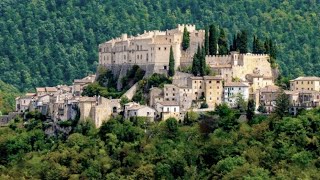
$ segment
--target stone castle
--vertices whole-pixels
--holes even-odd
[[[172,47],[175,59],[175,68],[191,66],[194,54],[196,53],[198,46],[204,44],[205,34],[205,30],[196,30],[195,25],[178,25],[178,27],[174,29],[163,31],[146,31],[140,35],[127,37],[129,35],[124,34],[120,37],[106,42],[99,45],[99,65],[103,66],[113,71],[114,74],[120,78],[124,75],[131,66],[138,65],[145,70],[147,76],[156,73],[167,73],[169,66],[169,61],[170,47]],[[269,55],[263,54],[253,54],[249,53],[245,54],[241,54],[237,52],[231,52],[230,55],[224,55],[206,56],[206,63],[216,74],[222,76],[223,80],[227,82],[230,82],[236,79],[243,81],[251,81],[249,80],[253,76],[259,76],[258,80],[263,82],[255,83],[258,87],[251,89],[251,93],[261,86],[259,84],[272,85],[275,78],[269,61],[270,59]],[[184,51],[181,46],[184,28],[187,29],[190,35],[190,45],[188,49]]]
[[[99,45],[99,64],[113,70],[117,70],[120,71],[119,66],[132,65],[138,65],[145,70],[146,70],[147,74],[158,73],[164,73],[168,70],[170,49],[172,47],[174,53],[175,63],[175,69],[182,65],[187,65],[191,63],[193,55],[197,50],[198,44],[203,44],[205,32],[204,30],[196,30],[195,25],[179,25],[176,29],[161,31],[148,31],[140,35],[128,37],[128,35],[124,34],[119,38],[113,39]],[[190,34],[190,47],[184,52],[181,47],[183,33],[185,26]]]

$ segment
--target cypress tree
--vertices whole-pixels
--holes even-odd
[[[270,46],[269,41],[267,38],[264,43],[265,51],[266,54],[270,54]]]
[[[216,27],[212,24],[211,26],[210,24],[209,31],[209,54],[212,55],[216,55],[217,53],[217,45],[218,41],[217,36],[217,31]]]
[[[236,49],[234,50],[239,51],[240,50],[241,40],[241,34],[239,31],[236,36]]]
[[[237,51],[237,38],[235,34],[233,37],[233,41],[231,46],[230,44],[230,51]]]
[[[255,103],[253,99],[249,99],[247,108],[246,115],[247,118],[250,122],[253,118],[255,113]]]
[[[208,27],[206,27],[205,30],[205,45],[204,43],[205,47],[205,55],[208,55],[209,53],[209,36]]]
[[[256,43],[255,52],[254,53],[260,54],[264,54],[265,50],[264,45],[257,36],[256,38]]]
[[[225,30],[223,29],[221,29],[220,34],[219,41],[218,39],[219,50],[219,54],[222,55],[227,55],[229,53],[228,50],[228,41]]]
[[[185,26],[184,29],[183,34],[182,47],[184,51],[188,49],[190,45],[190,34]]]
[[[240,53],[246,53],[248,52],[248,48],[247,45],[248,47],[248,42],[247,31],[243,30],[242,30],[240,34],[239,41],[239,49]]]
[[[199,51],[201,51],[201,56],[200,60],[201,64],[200,69],[200,75],[202,76],[206,75],[206,68],[205,53],[205,48],[203,48]]]
[[[253,45],[252,46],[253,48],[252,52],[256,54],[257,52],[257,42],[256,37],[254,34],[253,41]]]
[[[192,70],[193,75],[196,76],[198,75],[198,68],[200,64],[199,62],[198,55],[195,53],[193,57]]]
[[[175,63],[173,51],[172,46],[170,48],[169,64],[169,69],[168,74],[170,77],[174,76],[175,72]]]

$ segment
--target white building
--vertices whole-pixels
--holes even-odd
[[[247,84],[239,82],[227,82],[229,83],[225,83],[224,88],[224,102],[228,104],[231,107],[235,107],[237,102],[237,99],[240,95],[246,101],[248,100],[249,96],[249,87]]]
[[[171,117],[173,117],[177,119],[178,121],[180,118],[180,110],[179,103],[175,101],[165,101],[157,103],[156,107],[156,111],[157,109],[158,113],[161,113],[162,119],[163,120],[165,120]]]
[[[155,118],[157,114],[156,115],[156,110],[148,106],[141,105],[138,103],[132,102],[125,104],[125,108],[124,115],[126,119],[132,117],[146,117],[148,120],[153,121],[154,121]]]

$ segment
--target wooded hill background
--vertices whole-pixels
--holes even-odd
[[[27,0],[23,1],[15,0],[1,0],[0,5],[0,80],[15,86],[21,91],[32,89],[37,86],[53,86],[59,84],[71,83],[73,79],[82,77],[91,72],[95,72],[98,59],[98,44],[124,33],[135,35],[144,31],[158,29],[162,30],[174,28],[179,24],[188,23],[196,24],[199,29],[213,23],[226,30],[230,43],[234,34],[243,29],[249,32],[248,37],[252,37],[255,33],[260,39],[271,38],[276,43],[278,50],[278,63],[284,76],[295,77],[299,75],[320,75],[320,63],[319,59],[320,53],[320,20],[319,16],[320,8],[317,0],[302,1],[298,0],[272,2],[265,0],[256,1],[250,0],[209,0],[205,1],[197,0],[119,0],[115,1],[107,0]],[[248,39],[251,47],[252,39]]]

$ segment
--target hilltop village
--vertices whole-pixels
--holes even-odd
[[[205,63],[212,73],[203,76],[181,71],[182,69],[193,66],[194,57],[199,47],[205,45],[205,30],[196,30],[195,25],[179,25],[176,29],[161,31],[149,31],[137,36],[129,36],[125,33],[120,37],[106,42],[99,45],[99,66],[108,69],[118,78],[117,90],[122,88],[120,81],[133,66],[138,66],[145,71],[144,78],[149,77],[155,73],[167,75],[170,68],[170,55],[173,54],[175,75],[171,77],[172,83],[163,85],[163,87],[150,87],[148,95],[148,101],[144,104],[132,101],[132,98],[137,91],[138,82],[134,84],[125,94],[118,98],[108,98],[100,96],[83,96],[84,89],[97,80],[99,74],[90,75],[82,79],[75,79],[72,85],[59,85],[55,87],[37,87],[35,93],[27,93],[23,96],[16,98],[16,111],[0,117],[0,123],[4,125],[17,116],[24,116],[26,112],[37,111],[51,120],[52,125],[77,118],[81,121],[92,121],[97,128],[111,117],[121,114],[124,118],[141,117],[146,118],[151,122],[165,120],[171,117],[183,121],[187,113],[191,111],[199,113],[207,111],[214,111],[217,106],[224,103],[233,108],[237,108],[240,99],[246,102],[251,98],[255,103],[255,112],[268,114],[274,111],[275,103],[278,96],[283,93],[289,97],[290,103],[289,113],[295,114],[301,109],[308,109],[319,106],[320,96],[320,77],[299,77],[290,81],[290,89],[285,90],[274,84],[277,77],[277,70],[272,66],[269,54],[261,54],[241,53],[237,51],[231,51],[224,55],[208,55],[204,56]],[[189,45],[185,50],[182,46],[185,30],[189,35]],[[122,103],[124,97],[132,102]]]

